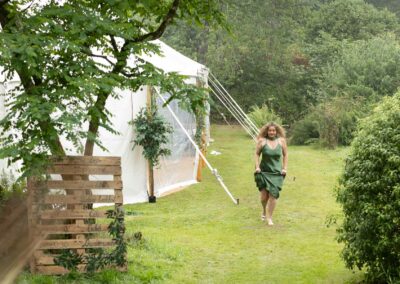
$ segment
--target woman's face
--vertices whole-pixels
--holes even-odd
[[[269,138],[273,138],[276,137],[276,128],[274,126],[270,126],[268,129],[267,133]]]

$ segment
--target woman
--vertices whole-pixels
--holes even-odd
[[[267,218],[268,225],[273,225],[272,217],[280,191],[282,188],[283,180],[286,175],[288,160],[287,146],[285,138],[285,133],[282,127],[275,123],[271,122],[262,127],[257,138],[257,141],[255,157],[255,180],[260,193],[261,201],[263,212],[261,217],[264,222]],[[268,204],[268,216],[267,213],[267,202]],[[261,164],[260,161],[260,156],[262,156]]]

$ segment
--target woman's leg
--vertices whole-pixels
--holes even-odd
[[[260,197],[263,210],[262,216],[266,216],[266,207],[268,202],[269,196],[269,194],[266,189],[262,189],[260,192]]]
[[[277,199],[272,196],[269,196],[268,203],[268,223],[269,225],[273,225],[272,218],[273,212],[275,208],[277,201]]]

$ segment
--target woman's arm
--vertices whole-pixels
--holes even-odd
[[[263,143],[262,139],[258,139],[256,146],[255,157],[254,155],[255,161],[255,171],[257,172],[261,172],[260,167],[260,162],[259,160]]]
[[[283,160],[282,171],[285,171],[286,174],[288,163],[288,155],[287,144],[285,139],[281,138],[282,152],[283,156]]]

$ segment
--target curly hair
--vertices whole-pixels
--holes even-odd
[[[258,136],[258,138],[267,138],[268,134],[268,131],[270,127],[274,127],[276,129],[277,135],[277,136],[282,138],[286,138],[285,129],[284,131],[283,127],[278,124],[274,122],[269,122],[260,129]]]

